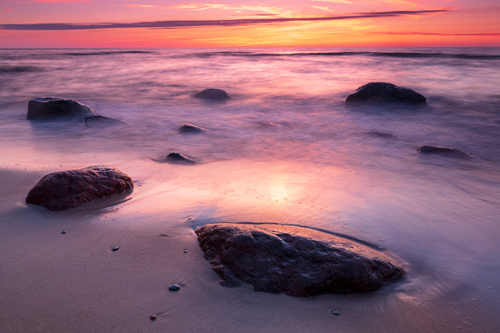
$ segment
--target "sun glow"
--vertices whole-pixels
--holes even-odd
[[[346,0],[300,0],[278,5],[264,2],[254,5],[235,0],[215,3],[179,2],[175,4],[154,0],[143,3],[137,1],[71,0],[31,0],[22,5],[12,0],[6,0],[5,4],[0,5],[0,47],[268,47],[272,46],[281,47],[406,46],[500,46],[500,20],[494,10],[488,10],[489,0],[470,3],[466,0],[457,6],[455,1],[399,0],[383,0],[354,2]]]

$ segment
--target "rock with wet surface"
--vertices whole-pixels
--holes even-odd
[[[85,117],[85,125],[88,127],[94,127],[98,128],[112,126],[121,125],[125,125],[126,123],[120,120],[98,115],[92,115],[94,116],[89,116]]]
[[[225,91],[221,89],[210,88],[202,91],[194,95],[194,97],[210,101],[225,101],[231,98],[229,94]]]
[[[166,156],[166,157],[165,161],[170,163],[177,164],[196,164],[196,162],[181,154],[176,152],[173,152]]]
[[[396,103],[416,105],[426,105],[426,98],[422,95],[409,88],[400,87],[390,83],[380,82],[371,82],[360,87],[353,93],[348,96],[346,100],[347,104],[383,104]]]
[[[417,152],[422,155],[440,155],[453,157],[464,158],[466,158],[470,156],[466,153],[458,149],[447,147],[439,146],[427,145],[423,145],[419,147],[418,146]]]
[[[29,101],[27,117],[28,120],[48,120],[60,118],[71,117],[83,118],[87,116],[97,115],[90,107],[73,100],[54,97],[44,97],[42,98],[36,98]]]
[[[178,127],[177,130],[179,133],[186,134],[195,134],[202,133],[206,131],[204,128],[194,125],[186,123]]]
[[[360,293],[374,291],[389,283],[402,277],[405,273],[402,267],[393,259],[382,252],[353,240],[308,228],[270,224],[229,224],[223,223],[207,225],[196,229],[198,240],[207,260],[211,262],[213,270],[222,278],[221,285],[237,286],[244,282],[253,285],[255,290],[276,293],[284,293],[294,296],[312,296],[328,293]]]
[[[52,211],[58,211],[81,206],[93,200],[115,194],[131,192],[134,186],[132,179],[127,175],[117,169],[105,166],[93,166],[82,169],[57,172],[46,175],[31,189],[26,198],[26,203],[38,205],[42,206]]]

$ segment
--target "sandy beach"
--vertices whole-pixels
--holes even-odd
[[[171,172],[149,176],[140,173],[140,162],[126,167],[140,176],[134,178],[138,186],[128,201],[104,209],[105,202],[63,212],[49,212],[43,208],[25,205],[22,200],[29,190],[48,170],[25,170],[21,168],[3,168],[0,173],[4,183],[0,200],[2,221],[0,225],[1,276],[0,293],[2,297],[0,309],[2,330],[6,332],[307,332],[439,332],[459,331],[492,332],[496,324],[494,310],[483,308],[468,286],[458,290],[442,290],[436,282],[432,272],[425,272],[425,268],[408,266],[408,277],[377,292],[357,295],[325,295],[308,298],[298,298],[285,295],[256,292],[248,285],[238,288],[223,288],[218,283],[219,278],[204,258],[193,229],[209,222],[205,210],[223,203],[240,194],[209,193],[209,189],[216,190],[206,176],[206,183],[195,190],[202,196],[193,196],[188,189],[203,177],[194,175],[194,171],[205,176],[223,167],[224,163],[194,167],[190,170],[183,166],[162,166]],[[227,183],[219,189],[234,190],[241,181],[237,172],[227,171]],[[287,207],[278,207],[277,211],[261,217],[273,222]],[[252,215],[230,209],[228,216]],[[168,287],[173,284],[181,285],[180,291],[169,291]],[[270,210],[266,207],[254,205],[253,210]],[[215,195],[219,195],[209,204],[204,200]],[[228,163],[228,170],[234,169],[234,163]],[[149,318],[152,314],[158,316],[154,322]],[[258,183],[253,183],[257,191],[261,190]],[[331,311],[340,311],[340,316],[333,315]],[[119,246],[119,250],[112,251],[113,246]]]

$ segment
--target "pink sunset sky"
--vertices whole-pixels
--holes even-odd
[[[500,46],[500,3],[496,0],[304,0],[247,2],[243,0],[222,0],[209,3],[175,0],[0,0],[0,47],[241,47],[289,47],[428,46]]]

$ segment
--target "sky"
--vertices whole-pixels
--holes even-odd
[[[0,47],[91,47],[95,48],[216,47],[373,47],[500,46],[500,1],[496,0],[289,0],[285,1],[211,0],[200,2],[193,0],[0,0]]]

